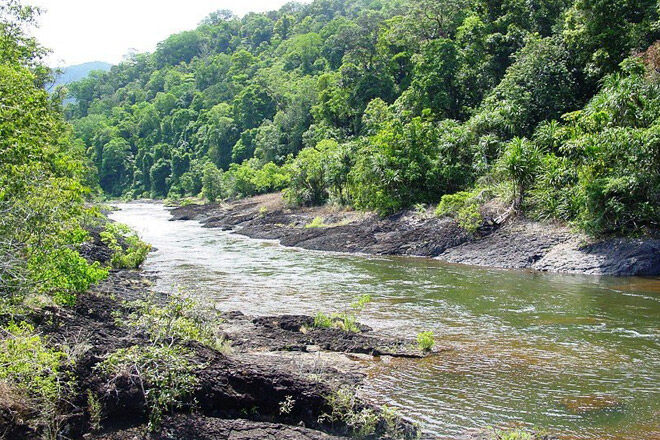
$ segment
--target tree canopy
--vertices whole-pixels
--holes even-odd
[[[657,172],[649,170],[644,219],[596,221],[594,210],[609,206],[638,212],[628,201],[613,201],[615,185],[636,192],[643,181],[601,181],[615,176],[625,157],[607,150],[622,142],[634,149],[636,144],[655,160],[658,152],[636,137],[631,130],[653,129],[657,110],[650,94],[657,81],[657,64],[658,12],[654,1],[624,1],[544,0],[533,2],[370,0],[317,0],[309,4],[288,4],[279,10],[237,18],[224,10],[211,14],[197,29],[173,35],[159,44],[155,52],[137,55],[110,70],[71,85],[68,91],[74,100],[65,110],[77,136],[97,168],[102,189],[111,196],[138,197],[176,197],[200,193],[204,174],[211,177],[209,163],[222,173],[220,192],[212,191],[219,198],[288,188],[291,203],[321,203],[338,198],[340,203],[390,213],[414,204],[439,202],[442,196],[479,186],[484,180],[510,188],[508,197],[528,213],[596,224],[599,231],[657,227]],[[587,142],[582,120],[604,117],[622,121],[617,136],[604,124],[589,136],[602,136],[598,154],[577,153],[575,143]],[[624,93],[631,93],[635,102],[649,102],[641,123],[626,107],[607,107],[594,116],[588,109]],[[552,194],[575,194],[570,212],[559,213],[541,203]],[[553,180],[551,164],[566,166],[581,174],[572,179]],[[269,175],[270,185],[242,185],[258,172]],[[594,164],[606,157],[616,161],[608,171]],[[328,157],[342,158],[333,165]],[[562,136],[550,142],[548,136]]]

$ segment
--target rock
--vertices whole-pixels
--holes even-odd
[[[203,416],[183,415],[178,415],[173,417],[164,417],[161,432],[144,435],[145,427],[141,426],[136,428],[125,429],[93,437],[99,440],[168,440],[176,438],[190,440],[220,440],[224,439],[239,440],[271,439],[292,440],[329,440],[346,438],[334,436],[302,427],[280,424],[241,419],[223,419]]]
[[[616,397],[608,395],[587,395],[581,396],[570,397],[562,399],[560,403],[565,409],[574,414],[584,415],[594,413],[598,413],[606,411],[613,411],[621,409],[623,405]]]
[[[405,211],[383,218],[371,213],[359,213],[351,211],[333,211],[327,207],[288,209],[278,194],[268,194],[220,205],[193,205],[172,209],[172,219],[194,219],[202,222],[205,227],[231,228],[234,232],[253,238],[279,240],[282,245],[318,250],[388,255],[406,255],[432,257],[448,262],[500,268],[531,269],[542,271],[610,275],[660,275],[660,240],[652,237],[634,239],[617,238],[594,242],[564,226],[535,222],[519,217],[511,219],[503,226],[498,225],[491,219],[487,219],[476,235],[468,234],[453,220]],[[315,217],[321,217],[329,227],[305,228]],[[261,215],[262,209],[267,209],[268,215]]]

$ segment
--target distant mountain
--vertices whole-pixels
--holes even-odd
[[[113,65],[105,62],[95,61],[61,68],[61,73],[56,75],[55,81],[52,87],[53,89],[58,86],[68,84],[85,78],[90,72],[98,70],[108,71]]]

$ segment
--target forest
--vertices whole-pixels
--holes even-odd
[[[657,4],[649,0],[533,0],[446,0],[316,0],[309,4],[289,3],[276,12],[247,14],[242,19],[222,10],[212,13],[194,30],[175,34],[160,43],[154,53],[136,54],[106,73],[97,72],[59,92],[75,100],[63,110],[73,126],[75,148],[85,151],[95,168],[102,191],[108,198],[178,198],[202,194],[211,201],[282,190],[291,206],[331,203],[387,215],[409,207],[438,204],[436,214],[454,216],[468,229],[481,222],[481,207],[493,201],[538,220],[556,219],[593,234],[634,234],[657,228],[660,219],[659,46],[654,43],[660,35]]]
[[[509,382],[496,390],[488,386],[495,369],[508,381],[558,365],[580,385],[602,377],[608,387],[621,382],[645,407],[631,406],[625,393],[542,395],[543,405],[519,411],[529,416],[568,414],[572,420],[615,420],[598,432],[650,433],[657,407],[654,384],[657,279],[635,278],[634,283],[545,279],[522,272],[463,276],[431,259],[361,260],[322,254],[278,254],[282,249],[240,242],[232,255],[212,233],[196,225],[195,235],[168,233],[169,217],[142,218],[139,204],[133,205],[133,220],[158,226],[157,240],[188,240],[169,247],[172,277],[199,267],[180,263],[214,246],[207,261],[232,266],[180,278],[249,291],[253,273],[260,281],[254,303],[236,294],[248,313],[271,301],[278,312],[291,303],[313,302],[317,314],[250,317],[240,312],[221,313],[209,287],[189,286],[200,298],[157,292],[148,276],[138,270],[152,248],[127,227],[109,219],[107,200],[171,199],[186,209],[191,196],[213,203],[281,191],[288,207],[333,206],[351,214],[369,212],[368,233],[379,234],[386,217],[409,208],[455,219],[448,234],[467,243],[492,212],[557,223],[608,241],[634,266],[657,273],[658,239],[620,241],[612,236],[654,236],[660,227],[660,20],[657,2],[649,0],[316,0],[305,4],[289,3],[277,11],[236,16],[224,9],[210,14],[196,29],[169,36],[153,53],[134,54],[116,66],[73,83],[51,88],[57,74],[46,65],[47,50],[30,35],[42,11],[19,0],[0,1],[0,438],[34,439],[97,438],[106,440],[175,437],[218,438],[218,432],[274,433],[287,438],[418,438],[421,429],[386,405],[377,405],[355,393],[363,370],[334,368],[346,353],[377,358],[433,359],[446,349],[434,346],[438,329],[467,339],[439,363],[466,362],[450,372],[433,369],[427,359],[411,384],[416,391],[425,373],[448,383],[428,388],[437,397],[459,390],[453,410],[472,406],[489,418],[488,400],[520,392]],[[381,317],[403,325],[395,339],[357,321],[372,297]],[[287,355],[321,356],[322,345],[328,368],[315,364],[305,376]],[[320,216],[290,227],[306,237],[331,229]],[[517,431],[507,435],[495,432],[482,439],[549,439]],[[291,279],[305,291],[282,287],[272,274]],[[466,423],[470,416],[439,413],[436,417]],[[399,276],[406,288],[381,296]],[[358,281],[332,278],[348,267]],[[524,384],[534,396],[539,382]],[[421,404],[412,411],[438,410]],[[468,380],[452,389],[455,378]]]

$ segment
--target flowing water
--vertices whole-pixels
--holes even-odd
[[[452,350],[421,360],[394,360],[374,368],[363,392],[381,403],[392,405],[421,424],[429,432],[447,439],[468,429],[492,426],[532,426],[546,428],[566,439],[660,439],[660,278],[615,278],[494,270],[445,264],[429,259],[348,255],[286,248],[270,241],[254,240],[217,229],[204,229],[196,222],[171,222],[162,204],[124,204],[111,217],[134,228],[142,238],[156,248],[143,267],[158,274],[157,288],[164,291],[176,289],[191,293],[223,310],[239,310],[249,314],[313,313],[339,311],[361,294],[369,293],[374,298],[359,319],[382,333],[414,337],[418,331],[433,330],[439,344]]]

